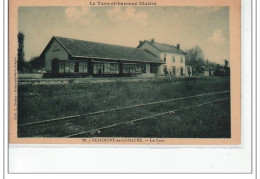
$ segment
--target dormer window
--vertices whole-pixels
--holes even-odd
[[[172,57],[172,62],[175,62],[175,56]]]
[[[166,54],[164,54],[164,58],[163,56],[164,61],[166,61]]]

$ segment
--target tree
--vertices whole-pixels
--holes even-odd
[[[230,76],[230,67],[228,67],[229,62],[227,61],[229,60],[225,60],[224,71],[225,69],[225,76]]]
[[[37,55],[36,57],[32,57],[30,61],[29,62],[29,63],[33,69],[42,70],[40,69],[44,68],[44,60],[39,58]]]
[[[227,61],[229,60],[225,60],[225,65],[223,66],[228,67],[229,62]]]
[[[199,46],[197,45],[192,48],[185,51],[188,53],[186,57],[186,60],[187,64],[191,66],[193,71],[200,72],[202,71],[201,66],[204,66],[205,64],[204,56],[203,52]]]
[[[197,45],[192,48],[185,51],[188,53],[186,57],[186,64],[191,66],[194,74],[197,73],[202,73],[204,70],[205,69],[201,66],[204,66],[208,68],[210,68],[210,70],[215,71],[217,68],[217,64],[213,62],[210,62],[208,58],[206,61],[202,50],[198,45]],[[219,70],[218,72],[215,74],[219,74]]]
[[[21,72],[23,71],[23,68],[25,64],[24,53],[24,34],[21,32],[19,32],[17,36],[18,38],[18,71]]]
[[[187,59],[193,61],[200,59],[204,59],[204,55],[202,50],[201,49],[198,45],[194,46],[193,48],[186,50],[187,54],[188,52]]]

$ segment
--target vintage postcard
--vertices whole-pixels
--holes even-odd
[[[113,1],[85,0],[9,0],[9,143],[14,144],[90,144],[141,145],[241,145],[241,137],[241,26],[240,21],[241,9],[240,0],[198,0],[170,1],[164,0],[156,1],[137,1],[117,0]]]

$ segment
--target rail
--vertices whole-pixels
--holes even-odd
[[[110,125],[99,128],[86,131],[73,134],[64,137],[67,138],[74,137],[82,135],[89,133],[93,133],[101,130],[116,127],[125,124],[133,123],[139,121],[140,121],[157,117],[169,114],[173,114],[180,111],[189,109],[202,106],[208,104],[217,102],[225,100],[231,98],[227,97],[229,98],[223,98],[216,100],[203,103],[183,108],[170,111],[157,114],[140,118],[128,121],[117,123]]]
[[[18,125],[18,127],[21,127],[34,125],[48,123],[57,121],[66,120],[82,117],[94,115],[111,112],[121,110],[134,108],[146,106],[157,104],[164,103],[181,100],[192,98],[207,96],[212,95],[219,94],[228,93],[231,91],[222,91],[218,92],[208,93],[196,95],[183,97],[166,100],[162,101],[146,103],[147,104],[142,104],[125,107],[112,109],[100,111],[92,112],[84,114],[75,115],[58,118],[41,121],[28,123]]]

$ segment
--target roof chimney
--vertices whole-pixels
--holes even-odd
[[[153,37],[151,40],[152,45],[153,43],[154,45],[155,40]]]
[[[139,42],[139,45],[143,44],[142,43],[141,39]]]
[[[180,49],[180,44],[177,44],[176,47],[178,49]]]

